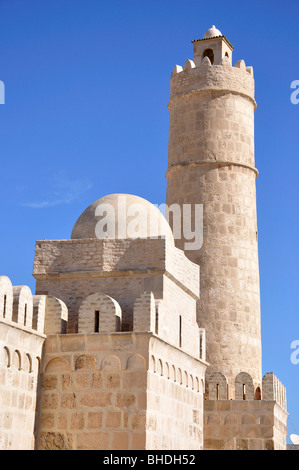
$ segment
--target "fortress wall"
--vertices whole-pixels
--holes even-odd
[[[155,450],[172,449],[191,449],[198,450],[203,448],[203,407],[204,377],[206,364],[184,353],[176,348],[170,348],[168,344],[154,337],[150,340],[150,360],[148,376],[147,411],[147,449]]]
[[[204,446],[205,450],[286,450],[286,429],[287,413],[275,400],[220,400],[216,401],[204,400]]]
[[[148,337],[143,335],[119,333],[108,335],[102,334],[54,336],[49,336],[45,342],[43,375],[39,416],[39,449],[93,449],[98,450],[144,448],[145,442],[146,372]]]
[[[263,398],[267,400],[275,400],[282,408],[286,410],[287,405],[286,400],[286,389],[276,376],[271,372],[267,372],[263,377],[262,382]]]
[[[199,357],[199,328],[196,322],[196,310],[197,300],[180,288],[170,279],[166,275],[163,278],[163,300],[159,307],[159,337],[182,349],[195,357]]]
[[[62,321],[67,322],[68,314],[65,304],[54,297],[32,295],[30,288],[26,286],[12,286],[10,279],[5,276],[0,276],[0,450],[33,450],[35,446],[35,441],[37,429],[37,419],[36,415],[38,391],[40,380],[42,353],[42,348],[47,333],[61,333]]]
[[[178,366],[185,363],[185,369],[181,369],[182,374],[186,369],[191,396],[186,399],[187,386],[180,381],[174,386],[168,385],[174,405],[181,401],[183,409],[199,406],[203,393],[192,391],[191,383],[199,390],[199,384],[204,375],[205,365],[150,334],[126,333],[118,333],[107,335],[101,333],[86,335],[61,335],[49,336],[45,342],[43,378],[39,412],[39,449],[105,449],[122,450],[151,448],[152,443],[151,436],[156,409],[152,410],[152,400],[148,387],[153,385],[152,375],[157,376],[158,390],[167,392],[162,382],[175,383],[167,372],[162,352],[169,354],[168,365],[179,376]],[[177,439],[186,438],[190,426],[196,427],[201,416],[190,412],[184,415],[185,425],[177,428]],[[164,418],[163,427],[158,426],[155,431],[161,436],[168,432],[169,424],[173,418],[173,408],[163,407]],[[198,433],[194,430],[194,440]],[[150,392],[160,394],[157,390]],[[197,392],[197,400],[193,397]]]
[[[42,347],[45,337],[43,333],[44,323],[43,325],[44,312],[40,313],[37,330],[32,328],[33,316],[33,297],[28,286],[14,287],[6,276],[0,276],[0,449],[13,450],[21,449],[26,450],[34,449],[37,387],[38,388]]]
[[[40,377],[39,372],[44,337],[35,335],[16,326],[4,323],[0,319],[0,450],[33,450],[35,443],[35,428],[37,391]]]

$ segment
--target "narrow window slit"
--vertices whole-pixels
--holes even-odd
[[[182,318],[183,317],[179,316],[179,347],[182,347]]]
[[[99,327],[100,313],[98,309],[96,312],[95,310],[95,315],[94,328],[94,332],[98,333],[99,331]]]
[[[8,296],[4,295],[3,311],[3,318],[5,318],[6,314],[6,309],[7,297]]]
[[[26,326],[27,312],[27,304],[25,304],[24,309],[24,326]]]
[[[155,322],[155,334],[157,334],[158,336],[159,332],[159,317],[158,308],[156,309]]]

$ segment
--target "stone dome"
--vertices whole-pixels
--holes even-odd
[[[155,205],[140,197],[128,194],[112,194],[103,197],[92,203],[79,217],[72,230],[71,239],[94,238],[102,239],[151,238],[164,237],[174,245],[174,239],[171,229],[166,219],[161,212]]]
[[[222,36],[222,34],[214,25],[206,31],[203,37],[204,39],[209,38],[220,36]]]

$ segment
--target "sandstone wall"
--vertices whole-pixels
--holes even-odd
[[[68,318],[67,308],[63,302],[54,297],[48,296],[34,296],[28,286],[12,286],[10,279],[5,276],[0,276],[0,450],[34,450],[38,424],[36,413],[38,405],[38,390],[40,385],[41,373],[42,347],[47,334],[53,334],[61,333]]]
[[[256,400],[232,400],[208,401],[204,401],[204,446],[205,450],[286,450],[286,429],[287,413],[276,401]]]
[[[203,448],[203,404],[205,363],[175,348],[170,348],[168,344],[153,337],[150,344],[150,365],[148,375],[147,410],[147,449],[155,450],[168,449],[178,450],[191,449],[198,450]]]
[[[202,438],[202,417],[197,411],[203,398],[203,380],[205,364],[154,337],[150,334],[126,333],[107,334],[49,336],[45,342],[43,375],[39,414],[39,449],[103,449],[108,450],[151,449],[153,445],[160,445],[168,431],[172,429],[173,436],[162,445],[173,448],[180,440],[189,446],[200,445]],[[176,415],[177,407],[188,412]],[[185,381],[186,376],[188,381],[188,387]]]
[[[237,375],[235,379],[234,389],[230,395],[235,395],[236,400],[228,400],[227,381],[219,372],[206,376],[206,390],[204,406],[204,428],[205,448],[217,450],[286,450],[287,418],[286,390],[283,385],[271,371],[263,376],[261,388],[254,389],[252,376],[244,372]]]
[[[45,337],[43,333],[43,323],[44,313],[38,323],[38,330],[33,328],[33,297],[28,286],[13,287],[8,277],[0,276],[0,283],[0,450],[32,450],[35,446],[36,420],[37,392],[40,376],[40,368],[42,352],[42,347]]]

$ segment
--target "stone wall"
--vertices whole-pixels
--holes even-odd
[[[8,277],[0,276],[0,283],[0,450],[33,450],[35,445],[36,419],[37,392],[40,375],[40,368],[42,353],[42,347],[45,337],[43,333],[45,312],[42,312],[41,318],[36,323],[39,329],[33,329],[33,297],[28,286],[13,287]]]
[[[254,103],[254,98],[255,86],[253,76],[253,71],[251,67],[247,67],[244,61],[238,61],[233,68],[231,64],[231,59],[227,58],[223,58],[221,65],[212,65],[207,57],[198,65],[190,59],[185,62],[184,68],[176,66],[175,67],[171,77],[171,92],[170,97],[171,101],[175,96],[191,93],[198,91],[204,92],[208,92],[212,90],[216,91],[224,91],[228,93],[241,94],[247,97]]]
[[[5,276],[0,276],[0,449],[11,450],[31,450],[35,448],[35,441],[38,424],[36,413],[38,404],[37,399],[41,376],[42,348],[47,334],[56,334],[61,332],[68,317],[67,308],[63,302],[54,297],[48,296],[34,296],[28,286],[12,286],[10,279]]]
[[[205,450],[286,450],[286,429],[287,413],[276,401],[256,400],[222,400],[214,401],[204,400],[204,446]]]
[[[204,407],[204,424],[205,448],[218,450],[286,450],[287,422],[286,391],[283,385],[272,372],[265,374],[262,380],[262,386],[254,390],[253,380],[248,373],[240,372],[235,379],[234,390],[228,391],[228,384],[226,378],[220,373],[206,374],[206,389]],[[236,400],[228,400],[228,395],[235,396]]]
[[[156,338],[152,338],[150,344],[150,360],[148,378],[147,407],[147,449],[154,450],[168,449],[179,450],[190,449],[199,450],[203,448],[203,404],[205,363],[179,350]]]
[[[163,444],[163,437],[171,430],[172,434],[164,445],[174,448],[181,441],[187,446],[200,446],[202,441],[202,413],[198,412],[202,407],[205,364],[155,337],[151,334],[139,333],[117,333],[108,335],[99,333],[86,335],[81,334],[49,336],[45,342],[42,390],[40,400],[38,449],[103,449],[107,450],[150,449]],[[182,410],[178,416],[177,409]]]

